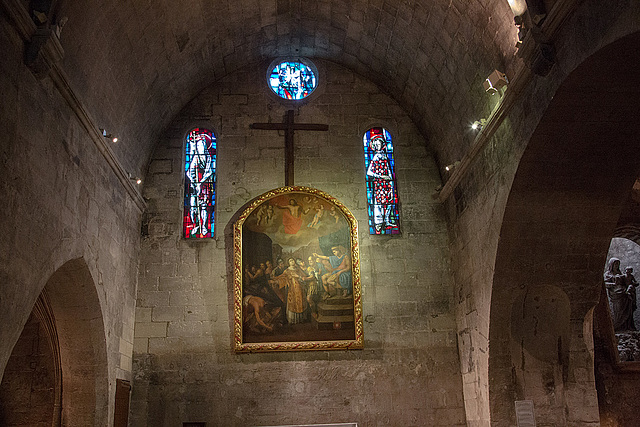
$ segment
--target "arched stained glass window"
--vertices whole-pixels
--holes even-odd
[[[268,78],[269,82],[269,86],[274,93],[284,99],[291,100],[299,100],[305,98],[311,94],[317,85],[317,74],[313,69],[313,65],[298,61],[276,61],[271,64]]]
[[[363,141],[365,157],[366,181],[370,234],[400,234],[399,224],[398,202],[392,139],[388,131],[384,128],[376,127],[370,129],[364,134]]]
[[[185,161],[185,181],[183,227],[184,238],[209,238],[214,236],[215,187],[216,183],[215,175],[216,169],[216,139],[214,134],[207,129],[196,128],[187,135],[185,147],[186,152]]]

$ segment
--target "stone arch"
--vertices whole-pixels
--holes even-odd
[[[61,402],[62,382],[59,345],[55,321],[46,289],[39,296],[18,340],[13,349],[0,384],[0,424],[5,426],[26,425],[59,426],[61,421]]]
[[[614,233],[613,237],[615,237],[627,239],[635,243],[640,245],[640,224],[628,224],[630,225],[621,226],[617,227]]]
[[[637,56],[640,45],[640,33],[634,33],[604,47],[581,63],[560,86],[530,140],[519,164],[505,210],[496,259],[492,292],[490,321],[489,392],[492,425],[515,425],[514,400],[530,399],[534,401],[539,423],[550,422],[564,424],[598,422],[599,418],[593,366],[593,344],[592,325],[593,309],[600,296],[604,259],[624,204],[639,173],[640,152],[637,148],[637,133],[640,117],[637,113],[640,90],[640,61]],[[561,378],[552,378],[523,389],[518,386],[512,343],[514,327],[511,308],[520,294],[541,287],[556,289],[567,295],[569,345],[566,360],[556,354],[557,364],[563,372]],[[540,331],[551,331],[556,320],[554,315],[538,318]],[[553,349],[548,348],[530,360],[551,360]]]
[[[60,360],[62,372],[62,425],[105,425],[108,418],[108,394],[106,342],[102,311],[95,284],[84,258],[77,258],[67,262],[52,274],[45,286],[55,320],[60,350]]]
[[[48,369],[52,370],[53,384],[53,425],[81,426],[96,425],[106,425],[108,417],[108,394],[106,340],[102,312],[94,280],[84,259],[76,258],[65,263],[51,275],[36,302],[27,326],[35,324],[40,330],[40,334],[49,341],[50,349],[44,354],[52,359]]]

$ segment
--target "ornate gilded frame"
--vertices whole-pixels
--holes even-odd
[[[335,350],[362,349],[364,344],[363,331],[363,319],[361,294],[359,250],[357,221],[345,205],[335,198],[324,192],[313,188],[296,186],[292,186],[275,189],[265,193],[253,200],[244,210],[235,223],[233,240],[234,244],[234,351],[239,352],[260,352],[314,350]],[[295,195],[309,198],[316,197],[328,205],[334,206],[343,215],[349,229],[350,241],[350,248],[345,251],[351,256],[351,270],[353,305],[353,339],[338,339],[285,341],[245,342],[244,331],[244,314],[245,306],[243,302],[243,282],[246,278],[243,263],[243,235],[245,223],[254,211],[274,198]],[[333,326],[335,330],[337,323],[339,328],[340,323],[336,321]],[[336,225],[338,220],[334,214]],[[252,311],[247,307],[248,312]]]

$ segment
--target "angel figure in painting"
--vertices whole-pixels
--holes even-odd
[[[286,314],[287,320],[289,324],[294,324],[301,323],[307,320],[309,310],[306,294],[306,286],[304,282],[307,275],[297,264],[295,258],[288,258],[288,266],[284,272],[269,282],[280,289],[287,289]]]
[[[324,213],[324,206],[320,204],[320,205],[314,208],[316,212],[313,219],[307,226],[307,227],[311,228],[315,228],[319,226],[319,223]]]
[[[258,210],[256,216],[256,223],[259,227],[263,222],[266,222],[267,213],[267,209],[265,205],[262,205]]]

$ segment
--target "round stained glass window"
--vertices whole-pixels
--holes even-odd
[[[314,72],[315,67],[309,64],[298,61],[279,60],[272,63],[268,78],[269,82],[269,86],[274,93],[280,97],[287,100],[298,100],[303,99],[310,95],[317,86],[317,72]]]

